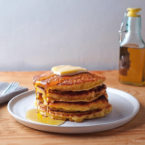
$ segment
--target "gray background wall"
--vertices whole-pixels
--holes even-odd
[[[0,71],[15,70],[46,70],[50,69],[53,65],[64,64],[80,65],[89,69],[96,69],[100,70],[117,69],[118,65],[119,43],[119,37],[118,32],[123,16],[123,14],[127,7],[140,7],[143,9],[141,13],[142,15],[142,34],[145,39],[145,1],[141,0],[0,0]]]

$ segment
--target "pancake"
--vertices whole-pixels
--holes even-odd
[[[78,122],[81,122],[87,119],[90,119],[103,117],[110,113],[112,110],[112,106],[109,104],[106,108],[102,109],[93,110],[93,111],[77,112],[71,113],[73,112],[68,112],[56,111],[48,109],[48,112],[45,111],[40,109],[40,107],[38,110],[43,116],[47,116],[48,113],[53,119],[66,120]]]
[[[52,72],[47,72],[47,73],[40,75],[36,76],[33,78],[33,82],[35,86],[35,88],[40,87],[44,88],[46,90],[52,90],[69,91],[79,91],[88,90],[96,87],[97,86],[102,85],[105,79],[106,78],[102,76],[97,73],[93,72],[86,72],[73,75],[69,76],[61,76],[57,75]]]
[[[77,101],[89,102],[95,100],[101,96],[102,95],[106,93],[106,85],[103,84],[103,85],[97,87],[90,90],[80,91],[75,92],[69,91],[64,91],[66,92],[62,91],[54,90],[50,90],[46,93],[44,89],[39,87],[36,88],[36,92],[37,98],[42,98],[42,94],[45,101],[46,102],[62,101],[67,102],[79,102]]]
[[[46,111],[47,111],[46,107],[47,107],[52,110],[60,111],[69,112],[85,111],[97,110],[95,109],[101,109],[105,108],[108,104],[108,101],[105,96],[108,96],[107,95],[107,93],[104,97],[104,95],[103,95],[97,99],[91,102],[62,102],[58,101],[50,103],[47,104],[49,105],[44,105],[42,102],[38,100],[38,105],[41,107]]]
[[[89,102],[95,100],[101,96],[102,95],[106,93],[106,87],[104,84],[100,86],[98,86],[95,88],[89,90],[81,91],[74,92],[72,91],[64,91],[66,92],[62,91],[54,90],[49,90],[48,95],[47,93],[47,97],[48,97],[50,102],[58,101],[71,102],[79,102],[77,101]]]

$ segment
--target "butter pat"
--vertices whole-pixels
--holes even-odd
[[[78,74],[83,72],[87,72],[88,70],[84,68],[78,66],[66,65],[61,65],[57,66],[52,67],[51,71],[54,73],[54,74],[62,76],[73,75]]]

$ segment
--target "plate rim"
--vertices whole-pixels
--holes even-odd
[[[113,92],[113,93],[117,91],[118,93],[116,93],[117,95],[119,92],[131,97],[136,103],[136,107],[133,113],[130,113],[132,114],[121,119],[116,120],[109,122],[102,123],[98,124],[90,125],[92,124],[80,126],[68,126],[54,125],[50,125],[46,124],[33,121],[23,118],[17,115],[13,112],[11,108],[13,104],[14,104],[19,100],[20,100],[26,96],[24,95],[28,96],[28,94],[35,94],[35,90],[30,90],[26,92],[22,93],[18,95],[17,95],[11,99],[8,103],[7,107],[8,111],[12,117],[18,121],[18,120],[22,122],[21,123],[23,122],[32,124],[37,125],[45,126],[49,127],[64,128],[80,128],[89,127],[100,126],[105,125],[120,124],[122,122],[126,122],[122,124],[125,124],[126,123],[136,116],[139,111],[140,107],[140,104],[138,100],[132,95],[126,92],[115,88],[107,87],[107,91]],[[120,95],[121,97],[126,98],[121,95]],[[130,101],[127,99],[126,99],[126,100]]]

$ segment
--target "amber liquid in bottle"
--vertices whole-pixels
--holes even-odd
[[[119,68],[119,78],[120,82],[128,84],[131,84],[140,86],[145,85],[145,48],[133,48],[131,44],[131,47],[120,47],[120,51]]]

